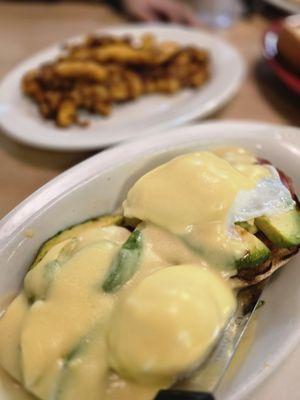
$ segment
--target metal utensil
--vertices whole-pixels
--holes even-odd
[[[218,386],[236,351],[243,335],[246,330],[250,320],[258,306],[263,290],[266,285],[267,281],[250,288],[244,289],[239,292],[237,298],[238,302],[237,310],[234,316],[228,324],[221,338],[205,362],[192,374],[188,378],[178,381],[174,386],[169,389],[159,391],[154,400],[214,400],[213,394]]]

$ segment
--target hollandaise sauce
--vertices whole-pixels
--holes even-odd
[[[23,288],[7,308],[0,320],[0,366],[30,394],[41,400],[152,400],[159,389],[167,387],[181,377],[194,370],[208,355],[236,308],[235,294],[227,278],[241,266],[263,260],[270,252],[255,236],[236,224],[254,198],[258,207],[265,207],[269,199],[260,201],[259,183],[279,185],[277,178],[269,168],[257,165],[253,157],[241,149],[228,148],[214,152],[195,152],[175,158],[144,175],[131,188],[123,205],[124,217],[134,218],[137,223],[128,229],[128,223],[118,227],[113,222],[82,224],[49,241],[42,249],[25,278]],[[235,202],[239,195],[243,204],[243,209]],[[285,206],[290,207],[290,199],[286,197]]]

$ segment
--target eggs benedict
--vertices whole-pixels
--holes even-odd
[[[39,251],[24,280],[23,288],[0,319],[0,365],[28,391],[43,400],[80,400],[85,397],[91,400],[152,400],[159,389],[167,387],[199,366],[207,357],[236,310],[236,288],[252,285],[264,279],[296,253],[300,243],[300,218],[297,199],[287,179],[283,179],[282,172],[243,149],[230,147],[208,151],[196,151],[172,159],[141,176],[132,187],[124,200],[122,214],[97,218],[64,230],[46,242]]]

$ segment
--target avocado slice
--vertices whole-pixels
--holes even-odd
[[[102,398],[101,388],[107,375],[108,368],[105,356],[104,358],[106,342],[103,321],[100,320],[77,340],[60,359],[49,365],[47,369],[45,370],[28,390],[40,399],[65,400],[82,399],[86,398],[88,399],[97,400]],[[90,392],[86,393],[87,389]]]
[[[256,218],[255,221],[256,226],[266,235],[269,240],[277,246],[283,248],[287,248],[296,246],[300,244],[300,213],[296,208],[287,212],[270,216],[264,216]]]
[[[246,230],[240,227],[237,227],[238,232],[242,238],[242,239],[245,244],[245,249],[244,256],[239,259],[235,261],[235,266],[239,269],[252,268],[257,266],[261,264],[268,259],[270,255],[270,251],[266,245],[259,239],[254,235],[250,233]]]
[[[107,378],[108,372],[106,357],[104,357],[106,344],[105,335],[105,330],[102,323],[100,323],[83,337],[79,341],[64,359],[63,366],[56,384],[56,389],[52,397],[53,400],[67,400],[89,398],[87,399],[96,400],[102,398],[102,387],[105,379]]]
[[[120,225],[124,218],[120,215],[105,215],[92,219],[90,219],[81,223],[71,226],[66,229],[59,232],[51,238],[46,241],[40,248],[30,268],[31,269],[40,261],[53,246],[66,240],[77,236],[84,231],[97,228],[113,225]]]
[[[239,242],[238,250],[239,248],[239,254],[237,255],[234,250],[229,247],[225,250],[221,248],[210,249],[209,251],[205,251],[205,248],[201,248],[198,242],[195,244],[182,237],[185,244],[193,250],[200,254],[205,259],[225,271],[227,270],[252,268],[261,264],[269,258],[271,252],[267,246],[257,237],[243,228],[239,224],[235,224],[235,232],[239,237],[235,239]],[[214,257],[216,253],[218,257]]]
[[[252,219],[250,223],[250,221],[246,222],[247,221],[240,222],[236,222],[236,226],[237,225],[243,228],[252,234],[254,234],[258,232],[258,229],[256,225],[254,224],[254,220],[253,220]]]
[[[102,285],[102,289],[107,293],[114,292],[127,282],[135,273],[139,266],[140,259],[143,248],[143,236],[141,232],[137,229],[135,229],[121,248],[115,259],[114,259],[106,277]]]
[[[73,237],[55,245],[50,248],[40,264],[30,270],[24,279],[24,288],[23,288],[28,300],[28,304],[31,305],[37,300],[46,300],[48,290],[58,271],[73,255],[77,250],[79,241],[77,237]]]

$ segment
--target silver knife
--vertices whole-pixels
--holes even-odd
[[[237,309],[233,318],[231,319],[217,344],[205,362],[192,374],[187,378],[179,381],[169,389],[159,391],[154,400],[214,400],[214,394],[224,375],[237,349],[243,335],[246,330],[250,320],[258,306],[263,290],[266,285],[268,280],[266,280],[258,285],[242,290],[238,293],[237,302]]]

